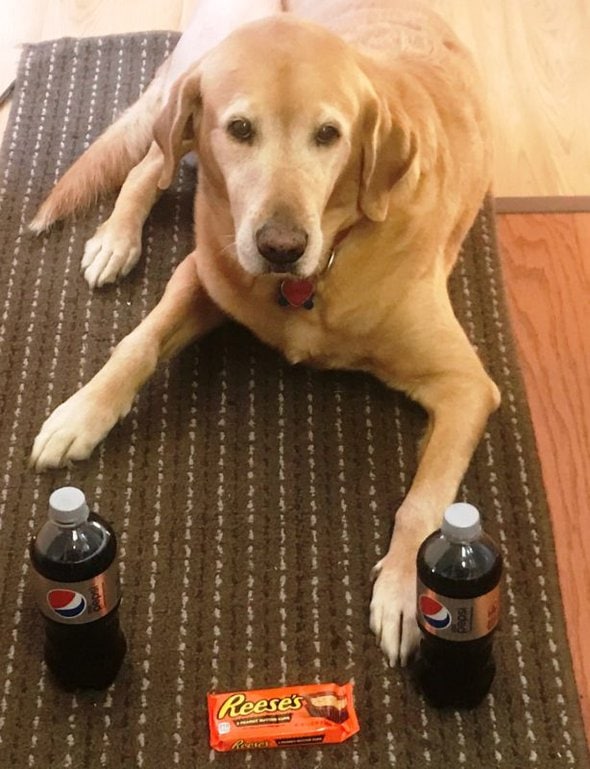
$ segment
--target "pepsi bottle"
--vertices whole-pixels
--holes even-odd
[[[452,504],[445,512],[442,527],[427,538],[420,547],[417,558],[417,619],[422,634],[415,667],[417,682],[428,702],[435,707],[473,708],[481,702],[490,689],[495,673],[493,653],[493,635],[500,616],[500,581],[502,569],[502,557],[494,541],[483,532],[478,510],[468,503]]]
[[[37,606],[43,616],[45,628],[45,660],[49,669],[63,688],[70,691],[80,688],[103,689],[111,684],[118,672],[126,651],[126,642],[119,625],[119,596],[116,537],[112,528],[100,516],[90,513],[83,492],[73,487],[64,487],[52,492],[49,502],[49,518],[30,544],[30,555],[35,574],[35,590]]]

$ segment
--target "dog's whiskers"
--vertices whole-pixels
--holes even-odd
[[[221,249],[221,253],[224,253],[237,246],[237,241],[233,238],[227,245],[222,247]]]

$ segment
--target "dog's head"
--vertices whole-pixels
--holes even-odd
[[[199,157],[200,184],[220,201],[228,201],[235,230],[235,256],[244,269],[254,275],[275,271],[309,277],[321,269],[339,232],[364,216],[378,222],[387,218],[390,190],[409,168],[417,148],[405,115],[392,113],[391,106],[376,91],[357,54],[340,39],[321,28],[283,15],[241,27],[178,80],[153,131],[165,157],[160,188],[169,186],[180,158],[191,142]]]

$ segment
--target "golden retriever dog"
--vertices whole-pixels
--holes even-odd
[[[469,54],[439,17],[413,0],[294,0],[285,8],[273,0],[204,1],[175,50],[137,103],[100,137],[58,182],[31,225],[38,232],[110,189],[123,185],[111,216],[87,244],[82,264],[86,280],[94,288],[126,274],[138,260],[142,226],[160,190],[169,186],[182,155],[194,150],[198,158],[199,180],[195,204],[197,246],[176,269],[159,304],[143,322],[119,343],[103,369],[48,417],[34,443],[31,462],[39,470],[86,458],[129,409],[140,387],[163,361],[229,318],[242,323],[292,361],[325,368],[359,369],[406,393],[426,410],[429,420],[412,486],[397,512],[390,548],[375,567],[370,625],[391,664],[406,663],[417,645],[415,559],[418,546],[440,523],[443,510],[452,502],[491,412],[499,406],[499,395],[454,315],[447,291],[447,279],[490,183],[490,142],[479,82]]]

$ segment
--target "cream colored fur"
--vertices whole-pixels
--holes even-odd
[[[499,405],[499,395],[454,316],[447,293],[447,278],[490,183],[489,137],[479,83],[469,56],[442,20],[414,2],[330,0],[289,3],[290,14],[282,13],[278,3],[239,3],[227,14],[213,1],[202,3],[177,48],[144,97],[71,168],[43,205],[33,225],[37,231],[124,179],[116,171],[123,157],[126,176],[113,214],[87,245],[83,265],[90,286],[102,285],[129,271],[139,256],[142,226],[160,187],[169,186],[182,154],[193,148],[199,157],[199,183],[196,199],[197,247],[176,270],[160,303],[140,326],[121,342],[104,368],[48,418],[34,444],[31,463],[40,470],[85,458],[129,409],[138,390],[159,363],[230,316],[244,324],[294,362],[363,370],[411,396],[427,410],[429,423],[416,476],[396,515],[390,548],[375,568],[370,624],[391,663],[407,661],[419,638],[415,618],[415,555],[420,542],[439,524],[444,508],[452,502],[490,413]],[[260,231],[269,222],[283,239],[306,237],[304,253],[280,270],[316,281],[316,307],[312,310],[279,307],[276,300],[280,279],[260,249]],[[247,118],[254,130],[249,140],[236,140],[231,125]],[[324,126],[336,128],[338,136],[323,144],[317,138]],[[276,15],[243,27],[239,23],[275,11]],[[207,30],[214,30],[219,43],[211,49]],[[335,244],[337,258],[328,270],[328,258]]]

